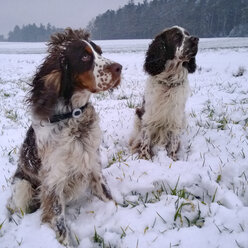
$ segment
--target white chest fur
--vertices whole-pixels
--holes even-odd
[[[179,133],[185,124],[185,106],[190,90],[188,81],[187,77],[183,78],[180,85],[175,87],[170,87],[163,83],[159,83],[154,77],[150,77],[147,81],[145,92],[145,111],[144,115],[142,119],[143,125],[147,126],[155,140],[154,143],[166,143],[166,133],[172,132],[175,133]]]
[[[100,171],[99,155],[97,151],[99,147],[101,138],[101,134],[98,117],[95,112],[93,107],[88,107],[85,111],[82,119],[78,120],[71,119],[63,125],[59,123],[53,124],[47,124],[42,126],[38,123],[33,122],[33,127],[35,131],[38,152],[42,162],[42,167],[40,171],[40,177],[44,180],[43,183],[50,190],[56,188],[58,194],[70,192],[66,197],[70,200],[74,198],[74,195],[78,195],[78,189],[82,192],[88,187],[90,174],[95,171]],[[73,187],[73,189],[67,190],[68,187]],[[77,184],[72,182],[78,180]]]

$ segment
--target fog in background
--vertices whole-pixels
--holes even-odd
[[[45,25],[48,23],[57,27],[62,28],[68,27],[77,28],[84,28],[88,24],[90,20],[98,15],[98,14],[103,13],[109,9],[115,10],[121,7],[129,2],[130,0],[58,0],[0,0],[0,35],[3,34],[6,38],[10,30],[11,32],[16,25],[20,26],[34,23],[38,25],[41,23]],[[143,2],[143,0],[135,0],[134,3]]]

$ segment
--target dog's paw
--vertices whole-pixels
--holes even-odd
[[[103,173],[100,173],[97,175],[92,174],[92,178],[90,186],[91,188],[92,194],[96,196],[101,200],[105,202],[112,200],[113,200],[111,193],[111,192],[108,186],[105,177],[101,174]]]
[[[73,246],[69,231],[65,223],[64,217],[63,217],[56,219],[56,224],[54,230],[55,228],[56,237],[58,241],[58,242],[67,247],[73,247]]]
[[[113,198],[110,190],[106,182],[102,182],[101,184],[102,190],[102,194],[103,192],[102,196],[102,200],[106,202],[109,201],[113,200]]]
[[[79,242],[78,237],[69,230],[68,231],[68,235],[62,243],[65,247],[70,248],[74,248],[78,247],[80,243]]]
[[[138,155],[139,159],[141,159],[149,160],[153,157],[152,156],[151,150],[148,145],[145,145],[141,147],[139,151],[139,157]]]
[[[59,243],[68,248],[71,248],[78,247],[79,243],[79,241],[76,235],[72,233],[63,220],[63,218],[57,220],[55,229],[56,237]]]
[[[78,244],[78,239],[77,241],[75,236],[74,238],[70,233],[69,235],[69,231],[68,230],[66,236],[62,235],[61,236],[57,236],[57,239],[59,243],[60,243],[64,246],[68,248],[71,248],[78,247],[79,243]]]
[[[177,153],[176,152],[172,152],[167,155],[174,161],[177,161],[178,160]]]

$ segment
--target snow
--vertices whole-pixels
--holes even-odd
[[[150,40],[130,40],[98,41],[106,57],[123,64],[123,78],[121,86],[112,93],[105,92],[92,96],[91,100],[99,114],[101,121],[102,136],[101,153],[104,174],[110,187],[113,196],[118,204],[111,202],[105,203],[88,193],[81,199],[68,205],[66,213],[67,222],[73,234],[77,236],[80,248],[95,247],[116,247],[129,248],[164,247],[203,248],[207,247],[232,248],[248,248],[248,140],[248,38],[201,39],[199,52],[197,56],[198,70],[189,77],[192,93],[187,103],[186,110],[188,121],[187,128],[182,135],[178,162],[173,162],[162,147],[156,147],[153,161],[139,160],[136,155],[131,155],[128,149],[129,136],[132,130],[135,107],[141,103],[144,86],[147,75],[143,71],[144,56]],[[11,193],[11,178],[16,168],[18,157],[18,150],[23,140],[30,121],[25,102],[25,96],[28,90],[28,85],[37,67],[44,58],[45,43],[0,43],[0,214],[0,248],[30,247],[49,248],[63,247],[56,240],[54,231],[40,221],[41,210],[22,216],[14,216],[15,221],[9,222],[7,217],[6,202]]]

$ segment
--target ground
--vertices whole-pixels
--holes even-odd
[[[132,156],[128,149],[128,141],[132,130],[135,107],[141,103],[145,82],[147,77],[142,68],[146,49],[150,41],[146,40],[130,41],[103,41],[99,42],[103,49],[105,56],[123,64],[123,78],[121,86],[112,93],[106,92],[92,96],[91,100],[96,108],[101,120],[102,137],[101,152],[103,171],[117,205],[112,202],[105,203],[88,193],[79,200],[68,205],[66,215],[70,229],[75,236],[81,248],[93,247],[144,248],[148,247],[217,248],[248,248],[248,242],[248,81],[248,38],[245,39],[202,39],[197,57],[197,71],[189,77],[192,92],[186,107],[188,125],[181,138],[181,147],[179,153],[179,161],[173,162],[162,147],[156,147],[153,161],[139,160],[136,154]],[[32,247],[51,248],[64,247],[56,241],[55,234],[47,225],[40,222],[41,211],[26,215],[14,216],[14,221],[9,223],[5,206],[11,192],[11,178],[16,168],[18,157],[18,151],[30,122],[30,118],[25,101],[28,85],[37,67],[45,56],[45,44],[0,43],[0,206],[0,248]]]

